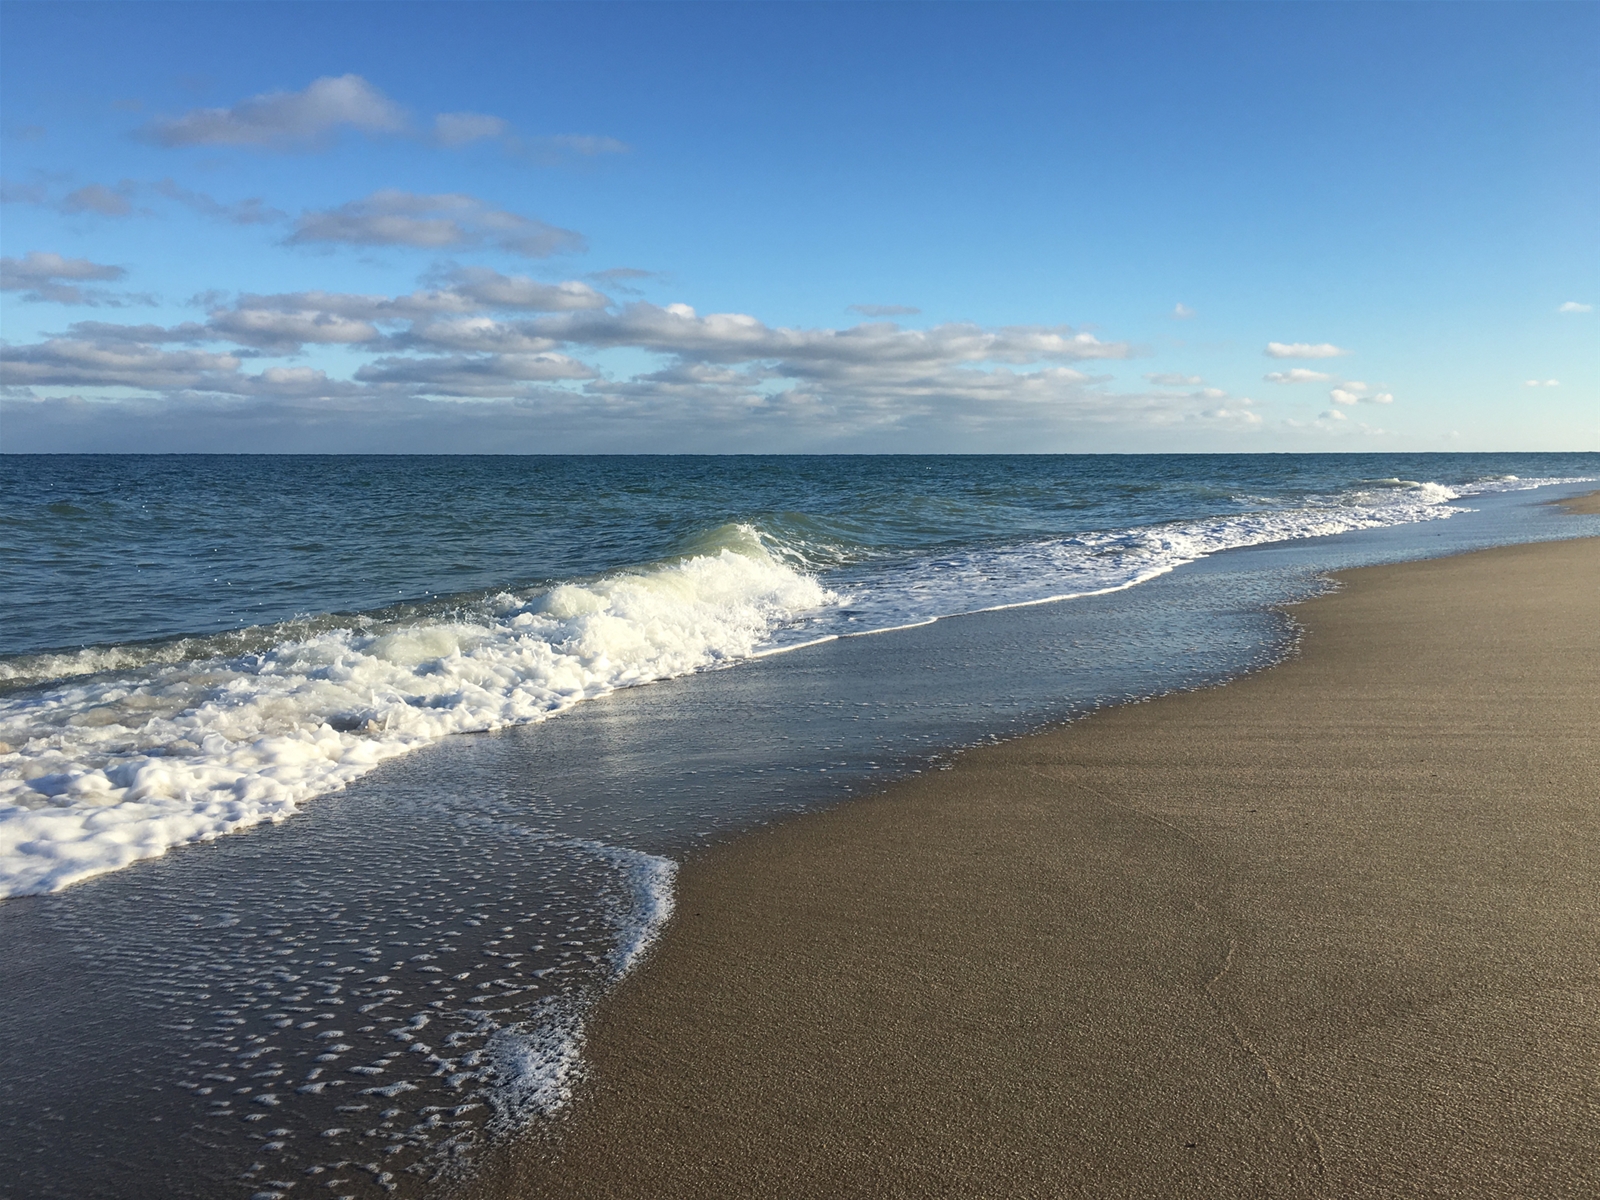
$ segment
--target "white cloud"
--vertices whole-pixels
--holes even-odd
[[[1590,304],[1581,303],[1574,301],[1566,301],[1560,305],[1557,311],[1561,313],[1587,313],[1593,311],[1593,306]]]
[[[82,321],[71,324],[67,337],[80,341],[105,342],[123,342],[149,344],[174,343],[195,343],[217,339],[208,327],[192,321],[178,326],[167,327],[151,324],[132,325],[94,321]]]
[[[1309,382],[1325,382],[1333,378],[1330,374],[1303,368],[1292,368],[1287,371],[1269,373],[1263,377],[1265,381],[1281,384],[1293,384]]]
[[[586,244],[583,235],[528,217],[495,208],[471,196],[458,193],[428,195],[387,188],[337,208],[303,214],[289,240],[290,244],[337,243],[364,245],[394,245],[445,251],[489,244],[510,253],[537,258],[582,251]]]
[[[1196,314],[1194,309],[1178,301],[1174,306],[1171,315],[1173,319],[1183,320],[1193,318]]]
[[[444,317],[416,323],[407,331],[390,339],[395,348],[439,350],[475,353],[530,354],[552,351],[561,344],[559,340],[544,335],[531,328],[529,322],[505,322],[481,315],[459,317]]]
[[[1393,394],[1386,392],[1376,391],[1372,386],[1362,381],[1351,380],[1343,383],[1331,390],[1330,397],[1334,403],[1349,406],[1361,403],[1389,404],[1393,402]]]
[[[1349,351],[1329,343],[1314,344],[1269,342],[1264,352],[1266,356],[1274,358],[1311,358],[1315,359],[1336,357],[1347,355]]]
[[[729,448],[1016,448],[1036,445],[1042,430],[1057,446],[1094,429],[1247,431],[1263,425],[1247,397],[1236,399],[1191,375],[1153,374],[1148,392],[1118,392],[1085,364],[1131,356],[1131,346],[1064,326],[989,327],[955,322],[916,331],[874,322],[838,328],[786,328],[743,313],[700,314],[687,305],[613,304],[587,282],[552,283],[471,266],[438,271],[410,294],[376,295],[315,291],[244,295],[211,311],[206,322],[171,326],[82,322],[38,345],[5,349],[7,381],[20,389],[128,389],[145,395],[115,402],[96,395],[76,409],[67,398],[36,397],[39,414],[165,412],[176,422],[241,421],[270,413],[284,428],[343,412],[349,431],[396,427],[437,429],[430,404],[466,400],[474,414],[496,407],[506,416],[482,419],[512,439],[471,445],[658,449]],[[330,378],[325,362],[264,364],[258,374],[241,369],[252,360],[302,353],[320,346],[341,348],[336,361],[354,356],[359,366]],[[630,350],[651,360],[615,376],[607,371],[612,348]],[[194,348],[207,342],[234,343],[227,353]],[[549,439],[562,428],[574,432],[564,442]],[[594,442],[607,429],[621,439]]]
[[[24,301],[72,304],[95,304],[107,302],[109,298],[101,289],[86,289],[76,285],[87,282],[120,280],[126,273],[123,268],[94,262],[81,258],[67,258],[55,253],[34,251],[20,258],[6,257],[0,260],[0,291],[22,291]]]
[[[922,310],[917,307],[891,304],[887,305],[875,304],[851,304],[848,309],[866,316],[878,318],[920,314]]]
[[[1524,382],[1524,387],[1556,387],[1560,386],[1560,381],[1555,379],[1550,379],[1543,381],[1535,379],[1531,379]]]
[[[536,281],[526,276],[508,275],[484,267],[468,267],[451,270],[441,277],[454,293],[485,309],[513,309],[548,312],[578,311],[604,308],[610,303],[607,297],[585,283],[572,281],[551,284]]]
[[[192,389],[237,371],[240,361],[236,356],[195,351],[163,351],[148,345],[73,339],[51,339],[33,346],[7,347],[0,368],[0,380],[11,386],[113,387],[155,390]]]
[[[402,132],[409,124],[402,109],[359,75],[318,78],[300,92],[272,92],[251,97],[229,108],[202,108],[145,126],[144,137],[164,146],[220,145],[283,149],[299,148],[321,143],[338,130],[351,129],[370,134]]]
[[[213,313],[208,326],[214,334],[243,345],[293,353],[305,344],[357,344],[377,341],[383,336],[370,321],[355,320],[333,313],[314,310],[286,311],[255,308],[241,308]]]
[[[510,398],[524,391],[521,384],[590,379],[598,374],[592,367],[568,356],[552,353],[530,354],[491,354],[479,356],[452,355],[424,358],[384,357],[362,367],[354,375],[362,383],[406,385],[409,393],[419,395],[482,398]]]
[[[634,303],[614,313],[587,312],[543,319],[538,327],[549,336],[592,347],[633,346],[701,361],[729,362],[778,360],[785,371],[800,377],[815,372],[839,372],[857,364],[881,371],[917,372],[944,365],[990,362],[1022,365],[1035,362],[1127,358],[1132,350],[1126,343],[1106,343],[1065,326],[1020,326],[988,329],[969,323],[950,323],[923,330],[904,330],[888,324],[870,324],[841,329],[770,328],[753,316],[735,313],[699,315],[689,305]]]
[[[1320,419],[1336,421],[1343,421],[1348,420],[1345,413],[1335,410],[1330,410],[1320,414]]]
[[[253,96],[227,108],[198,108],[174,117],[150,121],[138,133],[144,140],[168,147],[199,146],[231,146],[282,152],[328,149],[340,132],[352,131],[367,135],[405,135],[451,150],[482,142],[495,142],[506,155],[548,165],[629,151],[630,147],[614,137],[592,134],[520,136],[506,119],[489,114],[462,111],[437,114],[419,129],[402,107],[359,74],[319,77],[301,91],[276,91]]]

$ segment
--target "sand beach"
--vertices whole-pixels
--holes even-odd
[[[680,875],[677,914],[649,959],[599,1011],[587,1040],[588,1077],[568,1115],[500,1156],[461,1198],[560,1196],[1317,1196],[1588,1197],[1600,1187],[1600,887],[1600,541],[1520,545],[1339,575],[1340,590],[1292,609],[1304,636],[1289,662],[1223,687],[1126,705],[1042,734],[982,748],[873,796],[738,837],[690,858]]]

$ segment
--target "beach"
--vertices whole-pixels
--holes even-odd
[[[1169,1191],[1156,1145],[1208,1178],[1225,1178],[1249,1139],[1331,1137],[1330,1119],[1279,1107],[1277,1084],[1253,1096],[1231,1024],[1291,1084],[1299,1062],[1230,997],[1257,985],[1321,1013],[1254,912],[1308,904],[1254,861],[1387,862],[1336,822],[1317,831],[1271,796],[1219,833],[1207,797],[1238,787],[1223,759],[1208,783],[1194,757],[1249,747],[1248,777],[1270,761],[1251,741],[1175,721],[1182,693],[1246,731],[1268,727],[1244,699],[1300,659],[1295,624],[1336,575],[1488,549],[1598,537],[1600,516],[1568,511],[1600,478],[1594,455],[1098,458],[165,460],[20,457],[0,482],[20,521],[8,561],[33,584],[7,593],[0,670],[1,1023],[13,1034],[0,1090],[0,1169],[18,1195],[71,1198],[434,1197],[481,1174],[480,1195],[595,1188],[660,1170],[605,1154],[581,1166],[585,1132],[676,1162],[686,1186],[728,1194],[774,1191],[1071,1190],[1066,1161],[1115,1181],[1113,1143]],[[1278,733],[1285,775],[1360,761],[1414,726],[1364,699],[1333,709],[1349,730],[1316,712]],[[1485,619],[1499,641],[1529,622],[1482,605],[1483,584],[1465,580],[1461,597],[1418,601],[1456,634]],[[1511,664],[1569,682],[1587,668],[1578,651],[1541,642],[1504,650]],[[1446,730],[1506,707],[1467,688],[1436,708]],[[131,595],[95,564],[125,546],[141,566]],[[632,1134],[608,1097],[669,1108]],[[272,539],[244,538],[259,496],[276,496]],[[1320,920],[1361,906],[1325,879]],[[460,555],[448,524],[465,518],[482,554]],[[1398,662],[1427,644],[1408,633],[1383,654]],[[1379,698],[1405,690],[1358,680],[1339,687]],[[1484,749],[1496,771],[1527,747]],[[1531,565],[1504,582],[1565,578]],[[1305,844],[1238,841],[1292,830]]]
[[[1600,1114],[1600,737],[1600,540],[1529,544],[1339,574],[1340,589],[1292,608],[1303,636],[1288,662],[1223,686],[1118,707],[1041,734],[965,751],[949,767],[892,784],[878,794],[762,828],[690,856],[678,873],[676,914],[651,954],[600,1008],[588,1027],[586,1079],[565,1115],[505,1150],[461,1196],[1592,1196],[1600,1182],[1593,1132]]]

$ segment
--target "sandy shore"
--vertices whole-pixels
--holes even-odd
[[[1125,707],[1052,732],[964,754],[952,769],[716,847],[683,869],[678,914],[656,952],[605,1007],[590,1032],[590,1082],[555,1137],[518,1144],[472,1190],[473,1197],[1058,1196],[1594,1197],[1600,1185],[1600,541],[1520,546],[1343,575],[1344,590],[1298,607],[1303,651],[1287,664],[1223,688]]]
[[[1600,490],[1582,495],[1570,497],[1555,501],[1556,504],[1570,513],[1591,515],[1600,514]]]

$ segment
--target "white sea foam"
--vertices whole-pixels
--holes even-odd
[[[1254,511],[998,547],[985,547],[911,559],[879,572],[844,596],[851,626],[841,630],[846,636],[908,628],[953,615],[1060,601],[1132,588],[1191,562],[1225,550],[1449,518],[1467,510],[1451,503],[1475,495],[1589,481],[1584,479],[1522,479],[1506,476],[1455,487],[1427,481],[1376,480],[1340,496],[1322,497],[1295,507],[1259,507]],[[786,630],[788,637],[801,638],[810,629]]]
[[[447,735],[542,720],[609,691],[840,636],[905,628],[964,612],[1046,602],[1128,588],[1221,550],[1449,517],[1463,510],[1450,502],[1478,494],[1584,481],[1507,477],[1457,487],[1395,479],[1367,481],[1344,495],[1196,520],[870,562],[829,573],[834,592],[803,569],[804,556],[739,525],[713,530],[683,558],[524,596],[500,595],[468,612],[377,622],[326,617],[217,639],[37,656],[3,665],[14,690],[0,697],[0,896],[45,892],[197,840],[288,817],[308,798],[342,787],[382,761]]]
[[[829,601],[822,585],[778,561],[747,527],[720,531],[718,548],[650,568],[556,587],[530,597],[502,596],[478,617],[442,617],[371,631],[335,627],[249,655],[145,664],[0,698],[0,896],[47,892],[190,842],[289,816],[307,798],[338,788],[387,759],[449,734],[540,720],[617,688],[670,677],[748,656],[781,625]]]
[[[574,996],[560,996],[539,1004],[522,1022],[494,1031],[486,1046],[491,1078],[487,1095],[495,1115],[490,1130],[501,1134],[522,1126],[535,1117],[551,1115],[571,1101],[573,1088],[581,1076],[586,1007]],[[619,980],[642,958],[672,914],[674,903],[673,885],[678,865],[672,860],[618,847],[587,841],[575,844],[610,861],[626,883],[627,895],[619,898],[610,915],[618,928],[618,941],[610,956],[608,985]]]

